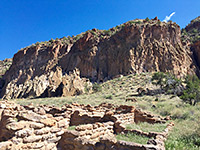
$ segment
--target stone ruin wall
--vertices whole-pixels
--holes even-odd
[[[137,109],[133,106],[127,106],[123,105],[119,106],[104,103],[97,106],[84,105],[75,103],[71,104],[67,104],[60,108],[51,106],[42,105],[35,107],[32,105],[24,106],[8,101],[1,101],[0,104],[0,150],[22,150],[28,149],[51,150],[62,150],[95,149],[99,150],[116,149],[122,149],[120,148],[131,149],[164,149],[164,140],[166,139],[168,132],[173,125],[170,124],[163,133],[155,133],[153,132],[147,133],[137,130],[126,130],[124,124],[144,121],[151,123],[161,123],[165,122],[166,118],[157,117],[155,116]],[[127,133],[129,132],[133,132],[137,134],[146,136],[154,139],[150,139],[146,145],[138,144],[130,142],[120,141],[116,140],[115,135],[119,133]],[[76,126],[75,130],[69,130],[68,127],[74,125]]]

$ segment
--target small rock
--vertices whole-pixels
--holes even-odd
[[[58,142],[61,138],[61,136],[57,137],[55,137],[47,140],[48,143],[54,143]]]
[[[55,135],[56,134],[48,133],[50,134],[46,134],[42,135],[42,140],[46,140],[54,137]]]
[[[56,144],[54,143],[50,143],[45,146],[45,150],[55,150],[56,146]]]
[[[46,110],[45,112],[44,108],[39,107],[38,110],[38,112],[37,113],[41,115],[45,115],[46,114]]]
[[[61,120],[57,123],[59,128],[64,128],[62,127],[68,128],[70,121],[69,119],[64,119],[62,120]]]
[[[39,129],[43,128],[44,126],[44,124],[33,122],[29,122],[30,126],[30,128]]]
[[[15,137],[11,139],[12,142],[17,145],[23,141],[23,139],[21,138],[17,138]]]
[[[5,109],[3,112],[3,116],[15,118],[13,117],[16,117],[18,113],[17,111],[9,110]]]
[[[90,130],[94,127],[93,126],[92,124],[89,124],[85,125],[77,126],[76,129],[78,131]]]
[[[56,127],[52,128],[51,129],[51,133],[55,133],[61,131],[61,129],[59,128],[54,128]]]
[[[56,121],[52,119],[48,118],[44,119],[42,119],[39,121],[47,126],[54,126],[56,123]]]
[[[40,143],[34,143],[30,145],[28,145],[28,148],[31,149],[40,149],[46,144],[42,142],[38,142]]]
[[[3,109],[7,108],[6,107],[6,105],[4,104],[0,104],[0,108]]]
[[[0,150],[7,150],[11,147],[13,143],[11,141],[7,141],[5,142],[0,142]]]
[[[18,137],[23,137],[21,138],[29,136],[33,133],[33,130],[31,129],[22,129],[24,130],[20,130],[16,132],[15,131],[15,135]]]
[[[64,130],[63,132],[62,130],[58,132],[57,131],[56,136],[60,136],[64,134]]]
[[[22,129],[26,127],[27,126],[27,122],[25,121],[21,121],[19,122],[15,122],[7,124],[6,127],[8,130],[14,130],[14,131]]]
[[[38,122],[40,122],[41,119],[45,119],[46,117],[47,116],[42,116],[31,111],[24,111],[19,113],[19,117],[21,117],[26,120]]]
[[[34,131],[35,134],[38,135],[46,134],[51,131],[51,128],[47,127],[45,128],[44,128],[37,130]]]
[[[32,135],[34,136],[25,137],[23,140],[24,143],[31,143],[36,142],[42,139],[42,136],[36,136]]]

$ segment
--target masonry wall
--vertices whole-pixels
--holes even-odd
[[[36,107],[32,105],[22,106],[10,101],[0,101],[0,149],[3,150],[23,149],[54,150],[60,149],[67,150],[65,149],[72,150],[97,149],[101,150],[118,149],[143,149],[149,147],[154,148],[156,143],[165,143],[159,139],[165,139],[166,133],[162,135],[157,135],[157,133],[146,133],[134,130],[128,131],[125,128],[124,124],[145,121],[151,123],[161,123],[165,121],[165,119],[160,117],[155,116],[137,109],[133,106],[124,106],[126,105],[115,106],[112,104],[108,104],[104,103],[98,106],[82,105],[76,103],[69,105],[65,105],[60,108],[51,106],[41,105]],[[154,140],[150,141],[146,146],[144,145],[136,144],[131,142],[117,141],[114,134],[121,133],[126,133],[128,132],[134,132],[152,137]],[[76,129],[73,131],[67,130],[70,125],[77,125]],[[165,132],[169,132],[167,128]]]
[[[26,149],[40,149],[53,150],[57,149],[57,144],[61,137],[64,133],[63,129],[68,128],[69,124],[69,118],[59,117],[54,117],[50,114],[46,113],[45,109],[44,111],[41,110],[36,113],[34,111],[25,109],[25,107],[23,107],[14,103],[8,102],[5,103],[1,102],[0,109],[1,115],[0,126],[1,124],[0,133],[0,149],[2,150],[17,149],[15,150],[21,149],[25,150]]]
[[[76,150],[85,149],[83,148],[89,149],[90,147],[94,147],[95,143],[99,141],[100,141],[101,138],[110,137],[114,138],[113,124],[115,124],[112,122],[108,122],[104,123],[99,123],[83,125],[77,126],[75,130],[69,131],[69,130],[64,133],[59,143],[59,147],[64,150]]]

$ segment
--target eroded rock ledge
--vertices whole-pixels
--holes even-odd
[[[130,149],[143,150],[147,149],[164,150],[164,141],[167,137],[169,131],[172,127],[173,123],[168,124],[167,128],[162,133],[150,132],[149,133],[138,130],[127,130],[124,125],[130,123],[144,122],[153,123],[164,123],[169,118],[163,118],[137,109],[133,106],[119,105],[121,106],[115,106],[111,104],[103,103],[98,106],[82,105],[76,103],[65,105],[61,108],[42,105],[35,107],[32,105],[22,106],[10,101],[1,101],[0,104],[0,150],[9,150],[14,149],[18,150],[22,149],[57,150],[57,149],[66,150],[94,149],[96,150],[125,149],[129,150]],[[146,145],[130,142],[120,141],[116,140],[115,135],[119,133],[125,133],[131,132],[151,138]],[[68,127],[76,124],[75,130],[69,130]]]
[[[60,96],[73,95],[83,90],[72,87],[76,84],[82,85],[81,79],[84,77],[93,81],[104,81],[115,77],[120,74],[125,75],[146,72],[160,71],[165,72],[170,72],[180,77],[198,72],[198,68],[193,61],[192,53],[188,47],[184,47],[181,41],[181,33],[180,28],[177,24],[172,22],[164,23],[156,18],[148,21],[140,19],[133,20],[106,31],[94,29],[84,33],[76,39],[70,39],[67,43],[62,39],[58,39],[54,41],[39,43],[25,48],[16,53],[14,56],[12,65],[6,73],[4,77],[5,83],[0,95],[6,99],[46,96]],[[72,76],[68,73],[76,71],[76,67],[79,71],[80,77],[76,76]]]

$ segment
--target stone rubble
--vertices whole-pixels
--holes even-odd
[[[98,106],[85,105],[74,103],[65,105],[61,108],[50,106],[42,105],[35,107],[32,105],[23,106],[10,101],[1,101],[0,104],[0,150],[24,150],[28,149],[49,150],[65,150],[94,149],[98,150],[117,149],[149,149],[164,150],[164,141],[173,125],[172,123],[168,125],[166,129],[161,133],[150,132],[148,133],[136,130],[127,130],[124,125],[130,123],[144,122],[153,123],[162,123],[166,122],[167,118],[158,117],[146,112],[137,109],[133,106],[128,106],[124,105],[116,106],[111,104],[103,103]],[[115,135],[121,133],[127,133],[132,132],[151,138],[146,145],[138,144],[130,142],[120,141],[116,141]],[[76,126],[74,130],[67,129],[70,126]]]

